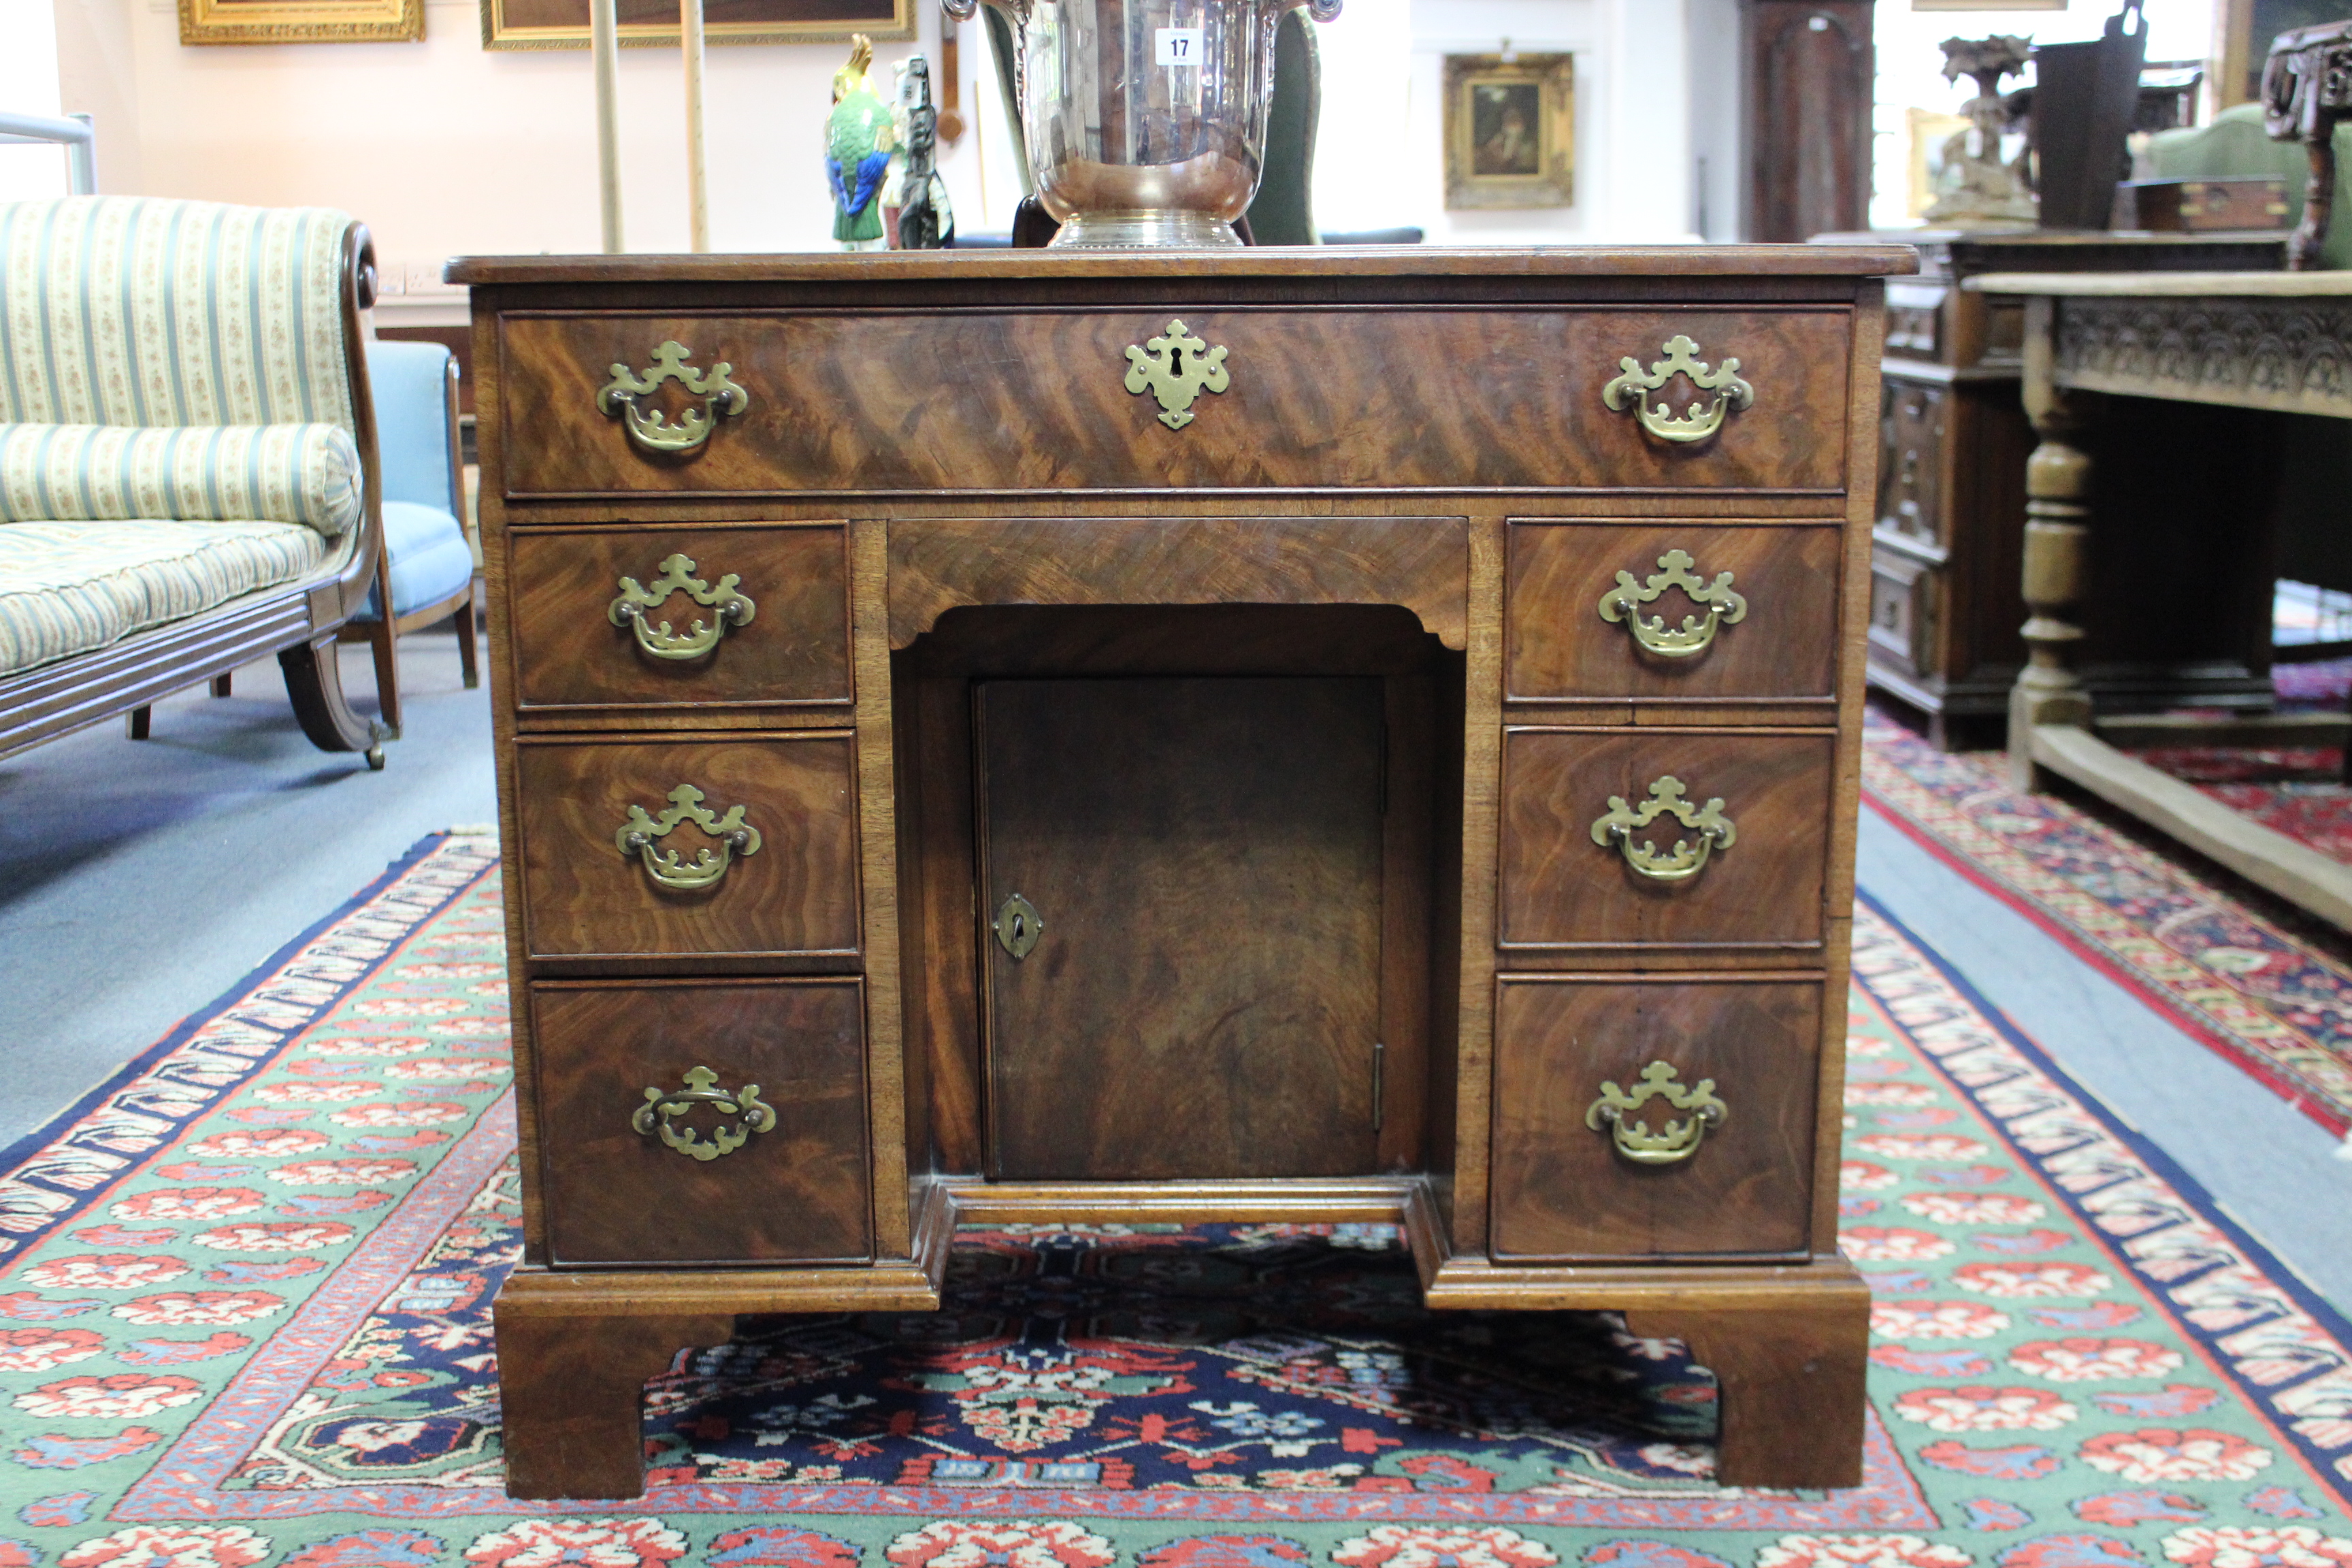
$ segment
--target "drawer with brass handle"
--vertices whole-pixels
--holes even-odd
[[[586,710],[606,710],[609,718],[660,710],[690,721],[689,709],[849,704],[852,696],[844,527],[837,523],[727,527],[519,529],[509,532],[509,583],[517,710],[574,721]]]
[[[1820,983],[1808,978],[1773,976],[1595,979],[1508,973],[1497,983],[1492,1182],[1495,1253],[1540,1261],[1653,1256],[1773,1256],[1802,1253],[1809,1235],[1816,1121],[1815,1072],[1822,1023]]]
[[[1514,520],[1508,526],[1505,673],[1507,700],[1517,702],[1740,700],[1829,701],[1834,695],[1843,530],[1836,525],[1681,523]]]
[[[1822,942],[1834,738],[1826,732],[1667,729],[1608,730],[1523,726],[1505,731],[1498,943],[1518,962],[1539,963],[1547,951],[1585,957],[1612,950],[1633,952],[1669,946],[1712,951],[1712,961],[1736,960],[1741,950],[1780,962]]]
[[[614,741],[518,738],[514,779],[526,863],[520,874],[528,950],[533,958],[853,957],[860,947],[853,744],[846,731]]]
[[[515,500],[627,495],[818,495],[1341,487],[1391,489],[1711,489],[1830,496],[1848,483],[1843,421],[1820,416],[1847,403],[1853,314],[1848,306],[1641,308],[1585,304],[1550,307],[1185,308],[755,311],[650,317],[625,313],[509,312],[499,315],[505,496]]]
[[[861,982],[850,976],[775,981],[535,984],[529,994],[549,1250],[556,1264],[723,1263],[863,1261],[871,1254]]]

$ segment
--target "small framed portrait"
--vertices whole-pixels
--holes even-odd
[[[860,33],[879,43],[916,38],[915,0],[705,0],[705,34],[709,43],[845,43]],[[480,0],[484,47],[492,50],[588,48],[590,39],[589,0]],[[680,34],[678,0],[617,0],[618,40],[621,45],[677,46]],[[215,3],[248,3],[252,0],[212,0]]]
[[[1449,209],[1563,207],[1573,205],[1573,56],[1563,54],[1448,56],[1445,59],[1444,131],[1446,145],[1446,205]]]
[[[424,37],[424,0],[177,0],[182,45],[236,45],[415,41]]]

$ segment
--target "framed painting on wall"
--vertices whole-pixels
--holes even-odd
[[[1573,56],[1559,54],[1447,56],[1444,61],[1444,132],[1446,153],[1446,205],[1447,209],[1565,207],[1573,204]]]
[[[2302,27],[2352,19],[2352,0],[2223,0],[2216,8],[2216,23],[2221,35],[2215,50],[2222,64],[2215,84],[2220,106],[2259,100],[2261,79],[2271,43],[2282,33]]]
[[[178,0],[180,39],[183,45],[233,45],[417,41],[424,37],[424,0]]]
[[[712,44],[847,42],[856,33],[879,42],[916,38],[915,0],[705,0],[705,37]],[[589,0],[480,0],[484,47],[490,50],[586,48],[589,45]],[[677,0],[618,0],[618,38],[623,46],[677,45],[680,32]]]

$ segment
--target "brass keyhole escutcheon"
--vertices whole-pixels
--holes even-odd
[[[1024,959],[1034,950],[1042,933],[1044,922],[1034,907],[1016,891],[1001,904],[991,923],[991,929],[1001,946],[1015,962]]]

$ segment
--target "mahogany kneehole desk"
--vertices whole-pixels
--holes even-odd
[[[641,1385],[683,1347],[724,1342],[739,1312],[933,1310],[957,1221],[1394,1221],[1434,1308],[1622,1310],[1636,1333],[1683,1338],[1721,1383],[1720,1479],[1780,1488],[1859,1481],[1868,1291],[1834,1241],[1882,285],[1907,250],[1805,247],[1633,251],[1258,250],[1188,256],[1020,254],[468,259],[450,275],[472,288],[508,921],[522,1123],[526,1255],[496,1304],[510,1492],[610,1499],[641,1491]]]

